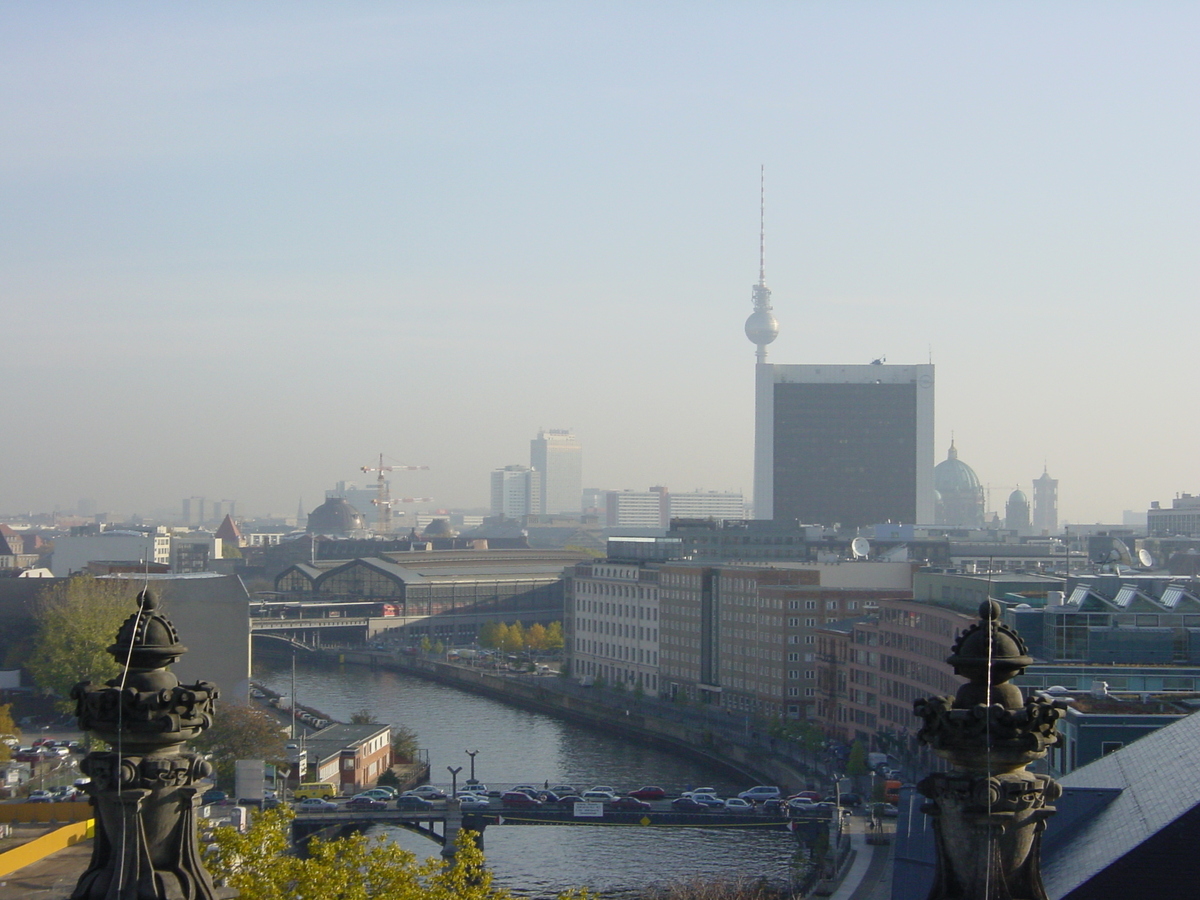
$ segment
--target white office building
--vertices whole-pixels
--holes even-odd
[[[538,473],[540,497],[538,506],[530,511],[539,514],[557,514],[562,513],[577,515],[581,512],[582,488],[582,450],[581,445],[571,430],[557,429],[542,429],[531,442],[530,467]]]
[[[659,689],[658,668],[659,645],[658,628],[659,606],[658,570],[656,566],[604,561],[580,564],[575,567],[567,599],[566,631],[571,644],[572,676],[589,684],[601,679],[610,684],[621,684],[631,690],[640,689],[648,694],[657,694]]]
[[[541,482],[538,472],[526,466],[512,465],[491,472],[491,515],[512,518],[518,518],[537,513],[540,502]]]

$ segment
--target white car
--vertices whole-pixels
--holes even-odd
[[[752,812],[755,806],[749,801],[738,797],[726,799],[724,805],[727,812],[741,813]]]
[[[488,795],[488,789],[486,785],[477,783],[478,784],[470,784],[459,788],[459,792],[460,796],[466,794],[474,794],[485,797]]]
[[[613,786],[601,785],[596,785],[591,788],[589,792],[606,792],[614,795],[615,796],[620,796],[620,792]]]
[[[428,800],[439,800],[446,799],[447,794],[436,788],[431,785],[422,785],[408,791],[404,791],[404,795],[411,796],[416,796]]]
[[[490,804],[489,800],[483,796],[471,793],[459,794],[458,800],[462,810],[472,810],[485,809],[489,808]]]
[[[772,799],[780,799],[782,795],[780,789],[776,786],[770,786],[758,785],[736,795],[741,799],[752,802],[761,802]]]
[[[585,792],[581,795],[581,799],[585,802],[614,803],[619,799],[617,794],[609,790],[600,789],[598,790],[590,790]]]

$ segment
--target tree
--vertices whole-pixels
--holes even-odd
[[[527,631],[525,637],[526,644],[531,651],[539,651],[547,649],[547,629],[539,623],[534,623]]]
[[[486,622],[479,628],[478,641],[481,646],[488,649],[494,649],[500,646],[500,642],[498,632],[501,627],[500,623],[492,622]]]
[[[519,652],[525,648],[525,636],[523,628],[519,620],[515,622],[507,626],[502,648],[507,652],[514,653]]]
[[[101,684],[117,676],[121,668],[106,648],[114,643],[120,624],[138,608],[132,596],[136,588],[123,580],[102,580],[89,576],[79,576],[44,590],[38,595],[34,615],[37,625],[37,633],[26,665],[40,688],[59,697],[58,706],[64,711],[73,711],[74,703],[68,699],[74,684],[83,681]]]
[[[0,704],[0,737],[9,738],[20,738],[21,732],[11,716],[12,704]],[[12,754],[12,747],[0,740],[0,762],[8,761]]]
[[[285,763],[287,758],[284,726],[271,715],[251,707],[228,704],[220,708],[214,718],[214,724],[190,743],[196,750],[210,755],[220,784],[232,784],[237,759],[260,759],[274,763]]]
[[[562,650],[565,646],[562,628],[562,623],[559,621],[554,621],[546,628],[546,641],[545,650],[552,651]]]
[[[855,740],[850,749],[846,767],[846,774],[853,777],[861,776],[868,774],[870,770],[867,764],[866,750],[861,740]]]
[[[409,763],[415,761],[419,748],[417,733],[409,726],[401,725],[393,728],[392,735],[392,746],[394,761]]]
[[[374,713],[369,709],[365,707],[350,713],[350,724],[376,724],[377,720]]]
[[[432,857],[419,862],[416,855],[380,835],[368,836],[360,832],[335,841],[309,840],[306,859],[289,855],[288,829],[293,813],[282,807],[255,815],[245,835],[230,827],[217,828],[205,863],[216,881],[238,890],[240,900],[373,900],[382,896],[394,900],[511,900],[509,891],[492,887],[492,876],[485,866],[483,854],[466,831],[461,833],[453,863]]]

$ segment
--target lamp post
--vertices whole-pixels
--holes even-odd
[[[452,775],[452,793],[451,795],[452,799],[457,799],[457,774],[462,771],[462,767],[452,767],[448,766],[447,769]]]
[[[467,750],[465,751],[470,758],[470,776],[466,784],[473,785],[478,784],[478,781],[475,776],[475,758],[479,751],[477,750]]]

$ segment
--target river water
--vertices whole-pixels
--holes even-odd
[[[450,687],[390,671],[299,661],[296,672],[297,701],[345,722],[353,712],[368,709],[377,721],[415,729],[420,747],[428,749],[433,783],[450,782],[447,766],[461,767],[460,784],[470,775],[470,759],[465,751],[476,750],[476,778],[494,788],[520,783],[567,783],[583,789],[605,784],[626,792],[645,784],[659,784],[672,794],[691,786],[712,785],[725,797],[751,786],[732,779],[724,770],[545,715],[513,707]],[[486,858],[498,884],[526,897],[546,898],[570,887],[585,886],[615,898],[651,885],[693,878],[746,877],[785,881],[798,843],[787,831],[623,826],[488,826],[484,841]],[[255,677],[279,693],[291,693],[291,663],[264,660],[256,664]],[[385,828],[390,837],[422,857],[437,854],[438,845],[402,829]]]

